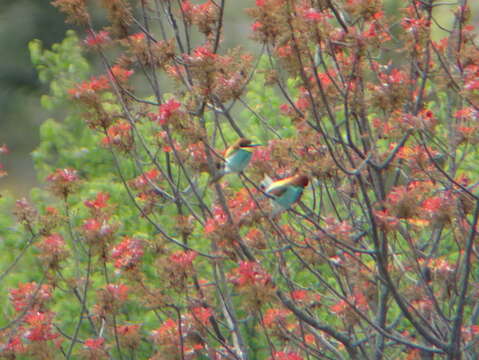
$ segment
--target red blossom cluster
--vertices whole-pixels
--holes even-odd
[[[261,266],[261,265],[255,262],[245,261],[240,262],[239,266],[235,268],[230,276],[230,280],[238,287],[251,286],[266,286],[271,284],[271,277]]]
[[[81,353],[83,358],[91,360],[99,360],[103,359],[108,358],[108,354],[105,348],[105,338],[101,337],[96,338],[91,338],[85,339]]]
[[[241,53],[239,48],[234,49],[225,55],[219,55],[213,51],[211,44],[207,44],[194,48],[191,55],[183,55],[185,63],[187,64],[192,77],[195,90],[199,95],[211,99],[212,103],[219,101],[223,103],[239,97],[244,90],[248,79],[247,74],[252,62],[252,57],[248,54]],[[182,76],[177,69],[172,69],[174,76]]]
[[[154,168],[148,171],[147,171],[142,174],[131,180],[130,181],[129,183],[134,189],[139,190],[145,190],[151,188],[151,183],[154,183],[153,184],[159,179],[160,175],[158,169]]]
[[[29,283],[20,283],[17,289],[10,290],[10,301],[14,307],[16,312],[21,312],[28,309],[42,309],[44,304],[51,298],[52,294],[52,288],[48,285],[39,285],[33,281]]]
[[[46,308],[46,303],[52,298],[52,288],[48,285],[40,285],[34,282],[29,283],[20,283],[18,288],[10,290],[10,301],[14,308],[18,316],[18,326],[5,334],[8,341],[1,349],[1,354],[9,358],[22,354],[29,353],[34,356],[48,356],[49,352],[47,343],[58,338],[60,334],[54,331],[53,322],[55,314]]]
[[[250,261],[241,261],[238,266],[231,271],[228,277],[238,290],[244,297],[244,301],[250,306],[252,311],[259,308],[272,299],[274,295],[275,285],[270,274],[264,270],[262,266],[258,263]]]
[[[108,284],[102,288],[98,290],[97,295],[97,301],[93,308],[94,313],[101,318],[107,318],[112,315],[118,312],[120,308],[127,300],[129,295],[130,289],[127,285],[123,284]]]
[[[330,307],[330,311],[342,317],[347,324],[353,324],[359,320],[359,316],[358,312],[363,314],[367,312],[369,305],[368,299],[363,293],[356,289],[355,293],[354,293],[346,299],[342,299],[338,302]]]
[[[143,242],[139,239],[128,237],[124,237],[122,241],[112,249],[111,253],[111,257],[114,261],[114,266],[119,269],[128,271],[136,268],[140,262],[142,257],[144,253],[144,247]]]
[[[98,32],[92,32],[85,38],[84,43],[89,47],[90,47],[94,48],[107,43],[111,41],[110,35],[108,31],[102,30]]]
[[[60,197],[67,197],[75,190],[79,183],[80,179],[76,170],[69,168],[64,169],[58,169],[53,173],[47,176],[46,181],[49,183],[52,193]]]
[[[92,98],[96,97],[99,92],[110,89],[110,83],[107,76],[100,76],[98,77],[93,77],[88,81],[84,81],[76,85],[73,89],[68,90],[68,94],[73,98],[83,100],[81,101],[87,102],[92,101]]]
[[[163,322],[163,323],[159,328],[152,331],[151,333],[151,337],[154,343],[161,346],[164,350],[168,350],[174,354],[178,354],[180,347],[180,332],[179,326],[180,326],[177,322],[170,318]]]
[[[98,254],[105,258],[106,256],[108,244],[113,241],[113,237],[118,225],[111,222],[111,214],[112,206],[107,203],[110,198],[110,193],[98,192],[93,199],[84,201],[84,205],[88,208],[90,213],[88,218],[84,220],[81,229],[87,241],[92,247],[93,253]]]
[[[106,208],[108,204],[107,203],[110,198],[110,194],[108,193],[102,192],[97,193],[97,194],[95,199],[89,200],[84,201],[84,205],[89,208],[92,214],[98,213],[99,212]]]
[[[227,222],[227,216],[223,209],[218,205],[217,205],[213,207],[213,217],[208,219],[205,225],[204,230],[205,234],[210,234],[215,232],[219,229],[218,228],[226,224]]]
[[[59,268],[60,262],[66,259],[69,253],[66,246],[65,242],[62,236],[56,232],[52,234],[44,237],[40,243],[35,246],[40,250],[39,256],[42,261],[47,269],[55,270]]]
[[[197,253],[193,251],[178,251],[170,255],[169,260],[174,264],[180,269],[183,271],[187,270],[191,268],[193,264],[193,260],[197,257]]]
[[[282,327],[286,328],[286,319],[291,315],[292,315],[291,311],[281,308],[269,308],[271,309],[267,309],[263,317],[263,322],[264,324],[267,328]]]
[[[38,217],[38,212],[36,208],[24,198],[15,201],[15,206],[14,213],[19,223],[26,225],[31,230]]]
[[[181,4],[181,10],[187,21],[197,26],[199,31],[206,36],[211,36],[216,28],[220,9],[217,4],[210,0],[208,0],[201,4],[194,4],[188,0],[183,0]]]
[[[89,218],[84,221],[82,228],[87,238],[91,241],[99,240],[104,239],[110,239],[115,231],[117,226],[108,223],[107,219],[101,219]]]
[[[135,71],[122,68],[120,65],[114,65],[109,71],[109,75],[117,82],[121,84],[123,84],[127,83],[129,79],[134,73],[134,72]]]
[[[54,317],[54,313],[46,312],[30,311],[24,316],[24,321],[26,329],[24,333],[24,337],[28,340],[33,342],[38,341],[45,341],[52,340],[60,336],[60,334],[53,332],[53,326],[52,321]]]
[[[125,121],[120,120],[116,122],[109,126],[106,132],[106,136],[101,140],[102,145],[107,146],[112,146],[122,151],[127,152],[132,148],[134,141],[133,133],[131,124]]]
[[[124,346],[129,349],[134,349],[138,347],[141,341],[140,326],[142,325],[136,324],[133,325],[121,325],[117,327],[117,333],[119,337],[120,343]]]
[[[210,319],[213,315],[213,311],[209,308],[204,307],[200,306],[196,306],[198,307],[193,307],[191,310],[191,316],[192,316],[194,320],[198,321],[201,325],[206,326],[208,326],[210,322]]]
[[[249,216],[250,217],[257,208],[255,200],[255,196],[257,193],[254,189],[249,192],[245,189],[238,191],[232,198],[228,199],[227,204],[233,218],[234,222],[243,225]]]
[[[173,98],[162,104],[158,108],[158,113],[150,113],[148,114],[151,120],[157,122],[158,124],[163,126],[167,124],[175,121],[179,119],[183,116],[183,112],[179,110],[182,104],[178,102]]]

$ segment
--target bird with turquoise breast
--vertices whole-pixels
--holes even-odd
[[[305,187],[309,184],[309,179],[306,175],[298,174],[287,178],[275,181],[270,180],[265,189],[264,193],[272,199],[273,207],[272,215],[275,215],[284,210],[288,209],[301,198]]]
[[[254,148],[260,144],[253,144],[251,140],[244,138],[239,138],[236,142],[226,149],[224,156],[225,161],[224,168],[219,171],[210,182],[215,182],[221,179],[225,175],[231,173],[241,173],[247,167],[251,160]]]

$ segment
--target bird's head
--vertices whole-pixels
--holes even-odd
[[[296,186],[302,187],[304,188],[309,184],[309,180],[308,176],[301,174],[297,174],[292,178],[291,183],[292,184]]]
[[[241,138],[237,140],[233,146],[237,148],[241,148],[246,149],[258,146],[261,146],[258,144],[253,144],[251,140],[249,139],[243,138]]]

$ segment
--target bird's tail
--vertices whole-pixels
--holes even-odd
[[[285,210],[286,210],[284,207],[273,200],[271,200],[271,210],[270,217],[273,218],[280,214],[281,213]]]
[[[264,191],[265,190],[273,183],[273,180],[266,174],[265,174],[263,179],[260,184],[260,188]]]

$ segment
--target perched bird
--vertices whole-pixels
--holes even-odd
[[[250,161],[252,157],[252,152],[254,147],[259,146],[259,144],[252,144],[251,140],[243,138],[240,138],[232,145],[226,150],[224,156],[225,160],[224,167],[218,171],[215,175],[210,181],[211,184],[218,181],[225,175],[231,173],[240,173],[246,168]]]
[[[267,176],[263,182],[264,190],[266,195],[272,199],[273,206],[272,215],[273,216],[281,212],[290,208],[295,202],[299,201],[305,188],[309,184],[309,179],[306,175],[298,174],[284,179],[273,181]]]

